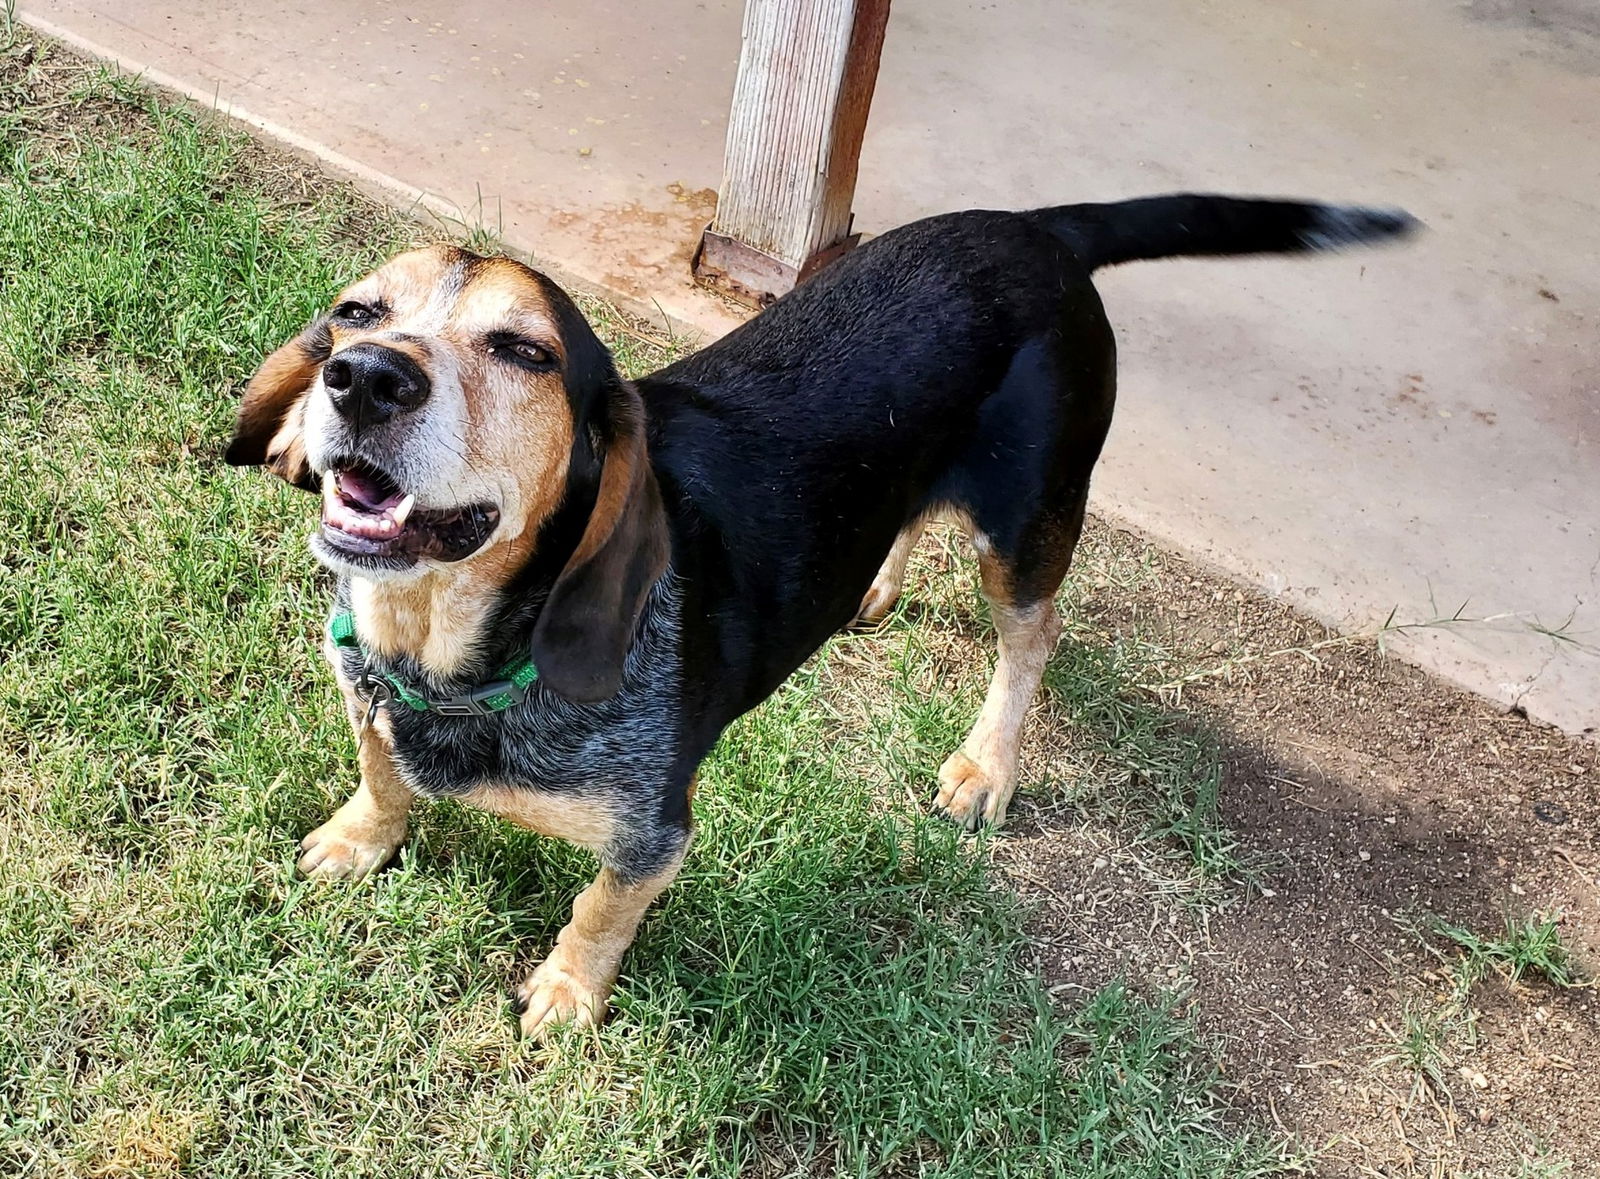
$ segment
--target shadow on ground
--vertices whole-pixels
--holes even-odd
[[[1120,532],[1092,529],[1074,613],[1078,645],[1104,650],[1140,641],[1168,653],[1155,670],[1234,665],[1234,673],[1186,686],[1181,704],[1167,704],[1124,681],[1091,707],[1056,690],[1036,714],[1024,767],[1025,790],[998,858],[1036,908],[1032,926],[1045,979],[1064,997],[1124,976],[1143,988],[1184,987],[1201,1028],[1219,1037],[1239,1103],[1325,1151],[1319,1175],[1504,1175],[1551,1160],[1600,1158],[1600,1100],[1587,1067],[1600,1047],[1594,991],[1488,977],[1460,1004],[1452,998],[1453,948],[1432,930],[1438,918],[1492,935],[1512,916],[1559,914],[1562,937],[1590,978],[1600,960],[1600,765],[1595,748],[1454,691],[1384,656],[1370,643],[1306,650],[1329,633]],[[1241,869],[1218,891],[1185,875],[1172,838],[1151,840],[1109,816],[1139,812],[1142,795],[1172,787],[1135,770],[1112,792],[1086,787],[1071,751],[1128,750],[1205,748],[1215,761],[1217,835]],[[1052,672],[1081,686],[1082,651],[1065,645]],[[1132,584],[1095,588],[1096,569],[1145,570]],[[1241,656],[1284,650],[1284,654],[1240,665]],[[1202,771],[1198,809],[1210,806]]]

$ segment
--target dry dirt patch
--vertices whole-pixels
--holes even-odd
[[[1124,973],[1141,987],[1177,987],[1219,1042],[1242,1104],[1324,1151],[1319,1175],[1588,1175],[1600,1155],[1600,1084],[1592,1074],[1600,1039],[1595,990],[1489,977],[1453,1003],[1453,946],[1430,930],[1438,917],[1489,935],[1503,930],[1507,915],[1559,914],[1561,935],[1587,979],[1600,961],[1600,762],[1595,748],[1450,688],[1362,643],[1267,658],[1186,688],[1173,722],[1214,732],[1221,752],[1220,818],[1241,840],[1236,855],[1259,866],[1253,881],[1215,903],[1198,902],[1150,867],[1140,841],[1058,802],[1070,790],[1050,749],[1079,740],[1042,704],[1023,781],[1043,781],[1017,806],[999,854],[1018,887],[1036,903],[1040,969],[1066,995]],[[1077,605],[1077,622],[1095,638],[1141,634],[1167,648],[1182,669],[1225,665],[1243,655],[1310,647],[1331,632],[1126,533],[1095,524],[1086,540],[1078,581],[1093,585],[1097,570],[1143,570],[1143,576],[1091,591]],[[1424,1082],[1398,1043],[1409,1036],[1428,1053],[1433,1076]]]

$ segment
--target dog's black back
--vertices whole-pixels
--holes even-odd
[[[684,582],[686,680],[702,697],[685,702],[698,721],[691,742],[703,752],[730,718],[759,702],[835,631],[849,622],[897,532],[936,507],[964,514],[1006,569],[1009,595],[1024,602],[1054,593],[1077,540],[1091,471],[1110,425],[1115,385],[1114,339],[1090,275],[1095,266],[1168,255],[1305,251],[1404,234],[1414,223],[1405,214],[1387,210],[1201,196],[1178,196],[1016,213],[972,210],[919,221],[872,240],[720,341],[638,383],[649,414],[653,460],[675,523],[674,567]]]
[[[686,584],[685,616],[710,620],[708,657],[738,674],[713,678],[704,711],[716,727],[766,696],[830,635],[851,620],[876,569],[902,526],[936,501],[964,509],[991,526],[1002,523],[995,497],[1036,504],[1055,483],[1084,485],[1109,422],[1114,372],[1112,339],[1088,273],[1063,242],[1024,218],[1002,213],[971,212],[924,221],[871,242],[713,346],[641,382],[655,464],[667,500],[678,507],[674,566]]]

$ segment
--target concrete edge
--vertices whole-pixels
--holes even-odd
[[[1600,743],[1600,731],[1565,726],[1540,708],[1538,698],[1528,699],[1527,685],[1496,684],[1492,676],[1473,667],[1470,660],[1441,649],[1450,636],[1450,624],[1400,619],[1382,641],[1386,654],[1416,668],[1447,687],[1473,697],[1505,714],[1516,714],[1544,728],[1554,730],[1574,740]],[[1096,497],[1091,487],[1090,510],[1104,522],[1130,532],[1147,543],[1264,598],[1278,603],[1342,636],[1354,636],[1379,629],[1376,625],[1333,613],[1317,600],[1298,592],[1295,588],[1275,589],[1265,578],[1231,564],[1215,550],[1174,535],[1148,513],[1129,505]],[[1465,619],[1459,624],[1463,629],[1476,625],[1479,620]],[[1375,608],[1372,617],[1382,616],[1383,608]]]

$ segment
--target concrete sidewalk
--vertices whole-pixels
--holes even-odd
[[[1298,194],[1405,204],[1432,228],[1409,249],[1312,261],[1180,262],[1111,271],[1100,283],[1122,344],[1122,404],[1095,488],[1098,507],[1345,627],[1436,619],[1460,608],[1480,621],[1401,635],[1397,648],[1471,688],[1577,732],[1600,726],[1600,39],[1600,16],[1580,0],[1247,0],[976,4],[923,0],[894,10],[861,168],[856,226],[876,232],[924,214],[967,206],[1018,207],[1185,189]],[[374,187],[464,220],[482,220],[562,276],[715,335],[737,319],[688,283],[688,258],[713,208],[742,7],[727,0],[552,0],[544,5],[308,3],[303,0],[24,0],[23,19],[236,114]]]

